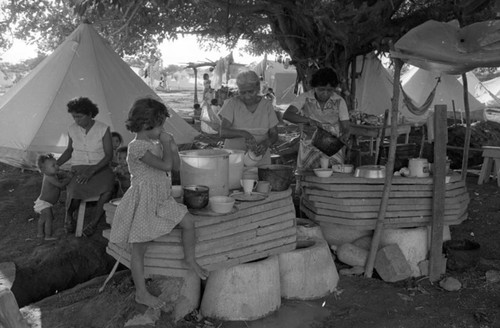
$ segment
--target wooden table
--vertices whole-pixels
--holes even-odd
[[[300,179],[303,192],[300,206],[302,211],[311,219],[317,221],[320,225],[339,224],[359,230],[374,230],[382,197],[385,179],[379,179],[356,178],[352,174],[334,173],[330,178],[319,178],[310,173],[304,173]],[[431,224],[432,214],[433,176],[425,178],[393,177],[390,196],[384,226],[394,228],[426,226]],[[470,201],[465,182],[461,180],[460,175],[456,174],[448,177],[446,187],[444,225],[459,224],[467,218],[467,208]]]
[[[271,192],[266,199],[254,202],[235,202],[236,211],[224,215],[194,215],[197,240],[195,251],[198,263],[205,268],[210,271],[252,261],[296,249],[296,215],[290,189],[279,192]],[[176,228],[168,234],[156,239],[149,244],[145,257],[145,276],[160,275],[178,277],[184,276],[189,269],[183,260],[184,256],[181,235],[181,229]],[[128,244],[116,244],[109,242],[106,252],[126,266],[130,268],[130,252]],[[106,213],[106,221],[112,225],[116,206],[109,203],[104,206]],[[109,239],[110,230],[105,230],[103,234],[105,238]]]

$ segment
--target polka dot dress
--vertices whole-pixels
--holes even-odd
[[[110,239],[111,243],[132,243],[147,242],[169,233],[182,219],[188,211],[184,205],[177,203],[171,195],[171,179],[165,172],[152,167],[139,160],[149,151],[153,154],[161,157],[162,152],[160,144],[144,140],[133,140],[128,146],[127,160],[131,177],[131,186],[124,195],[116,210],[112,225]]]

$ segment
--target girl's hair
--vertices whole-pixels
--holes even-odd
[[[203,75],[203,79],[208,79],[209,78],[209,74],[208,73],[204,73]]]
[[[128,119],[125,124],[128,130],[135,133],[144,130],[150,130],[163,124],[166,119],[170,116],[166,106],[158,100],[148,97],[142,98],[135,101],[130,110],[128,115]]]
[[[71,100],[67,103],[68,113],[74,113],[87,115],[92,117],[92,118],[96,117],[99,111],[97,105],[92,102],[89,98],[85,97],[78,97],[80,98],[75,98]]]
[[[339,83],[339,81],[337,75],[333,69],[328,67],[326,67],[318,70],[312,74],[311,83],[310,81],[311,87],[325,86],[329,85],[332,87],[337,87]]]
[[[111,131],[111,137],[115,137],[119,139],[121,145],[122,142],[123,144],[123,138],[120,133],[116,132],[117,131],[113,131],[112,133]]]
[[[47,154],[43,154],[38,156],[37,161],[37,166],[40,171],[42,171],[44,167],[45,162],[49,161],[50,160],[54,160],[55,162],[55,158],[53,154],[49,153]]]
[[[244,71],[238,74],[236,78],[236,83],[238,87],[244,86],[247,85],[252,85],[256,87],[258,90],[260,87],[260,80],[259,76],[253,71],[249,70],[248,71]]]

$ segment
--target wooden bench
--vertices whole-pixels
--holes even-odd
[[[484,159],[483,162],[478,180],[478,185],[480,185],[484,182],[488,182],[491,175],[496,179],[499,187],[500,185],[500,179],[498,179],[498,173],[500,169],[500,147],[486,146],[482,146],[483,151],[482,155]]]
[[[75,232],[75,236],[77,237],[81,237],[83,232],[84,221],[85,215],[86,206],[87,202],[94,202],[99,200],[99,196],[95,197],[94,197],[86,199],[82,199],[80,203],[78,211],[76,228]]]

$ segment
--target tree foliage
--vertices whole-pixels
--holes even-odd
[[[36,40],[46,50],[53,48],[83,20],[89,20],[102,35],[106,36],[117,52],[122,54],[145,53],[154,53],[158,43],[165,39],[175,39],[178,34],[197,34],[202,41],[222,43],[230,47],[241,38],[250,40],[251,44],[248,50],[255,54],[275,52],[281,49],[288,54],[297,68],[301,78],[307,77],[316,67],[330,66],[336,69],[342,80],[347,81],[347,65],[355,56],[373,51],[383,51],[412,28],[430,19],[441,21],[457,19],[464,25],[480,20],[492,18],[496,13],[492,8],[498,0],[271,0],[16,0],[5,3],[1,9],[4,16],[0,26],[1,41],[5,41],[10,28],[16,37],[27,40]]]

